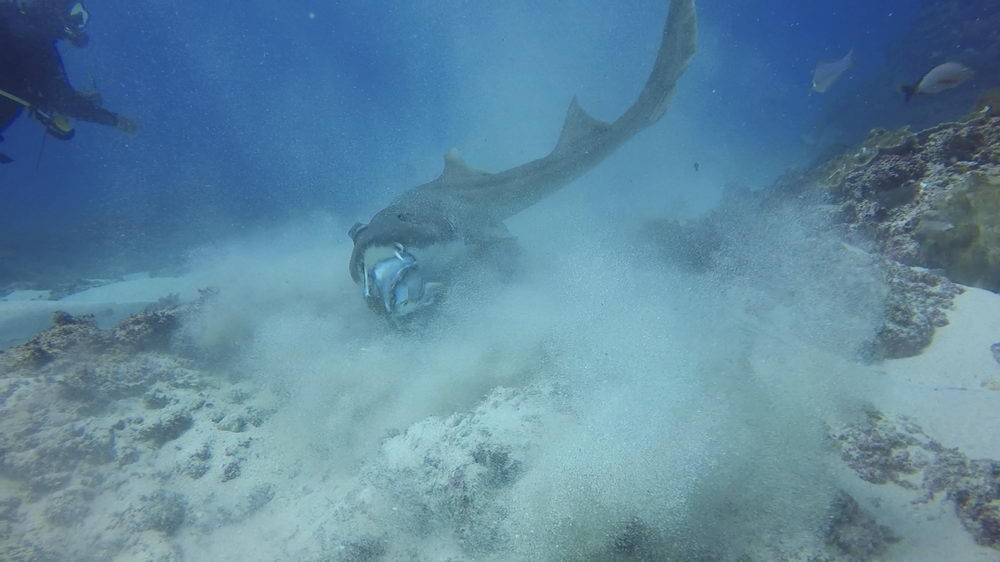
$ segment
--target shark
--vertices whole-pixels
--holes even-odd
[[[438,178],[405,191],[390,204],[375,214],[367,224],[356,223],[349,233],[354,245],[349,264],[350,274],[373,310],[391,317],[402,318],[440,301],[445,293],[449,264],[456,259],[468,260],[510,251],[514,239],[503,222],[565,187],[603,161],[636,134],[659,121],[673,101],[678,84],[697,48],[697,20],[694,0],[671,0],[656,59],[643,89],[633,103],[612,123],[594,118],[583,109],[575,97],[571,100],[557,143],[548,155],[501,172],[489,172],[469,167],[455,148],[445,153],[443,171]]]

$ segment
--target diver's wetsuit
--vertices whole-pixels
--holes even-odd
[[[96,99],[77,92],[69,83],[56,43],[60,38],[58,27],[53,25],[50,14],[43,11],[22,10],[13,0],[0,0],[0,89],[29,103],[35,108],[46,111],[53,111],[72,117],[109,126],[117,126],[118,115],[101,107]],[[24,108],[21,104],[0,95],[0,134],[12,124]]]

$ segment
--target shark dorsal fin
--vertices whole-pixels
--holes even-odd
[[[610,125],[591,116],[580,106],[575,96],[570,104],[559,140],[554,150],[555,154],[570,148],[578,139],[585,138],[608,129]]]
[[[483,177],[491,174],[485,171],[470,167],[464,160],[457,149],[453,148],[445,152],[444,157],[444,168],[442,173],[440,179],[446,182],[452,182],[466,180],[475,177]]]

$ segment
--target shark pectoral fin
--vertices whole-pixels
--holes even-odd
[[[591,116],[580,106],[575,96],[570,103],[559,140],[552,154],[557,154],[570,150],[579,139],[585,139],[608,130],[610,125]]]
[[[514,277],[518,269],[523,252],[523,248],[516,237],[501,223],[496,223],[481,230],[476,238],[466,240],[469,257],[485,271],[490,271],[498,275],[500,280],[509,280]]]
[[[464,240],[468,244],[472,247],[489,246],[510,241],[516,241],[516,237],[511,233],[504,223],[500,222],[488,221],[484,219],[478,223],[477,229],[468,233]]]
[[[428,282],[424,284],[423,290],[423,294],[420,301],[421,305],[426,306],[440,302],[444,297],[446,293],[446,288],[444,284],[439,282]]]
[[[471,167],[466,163],[457,149],[453,148],[444,153],[444,168],[439,180],[448,183],[455,183],[469,180],[475,178],[480,178],[491,175],[489,172]]]

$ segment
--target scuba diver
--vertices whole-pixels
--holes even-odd
[[[41,123],[49,135],[61,140],[71,139],[75,132],[68,117],[114,127],[126,134],[135,134],[138,125],[134,119],[110,111],[102,107],[100,97],[94,92],[77,91],[69,83],[56,43],[64,39],[77,48],[86,46],[89,38],[84,29],[89,21],[89,14],[82,2],[69,0],[0,0],[0,141],[4,140],[2,134],[24,110]],[[13,161],[0,152],[0,164]]]

